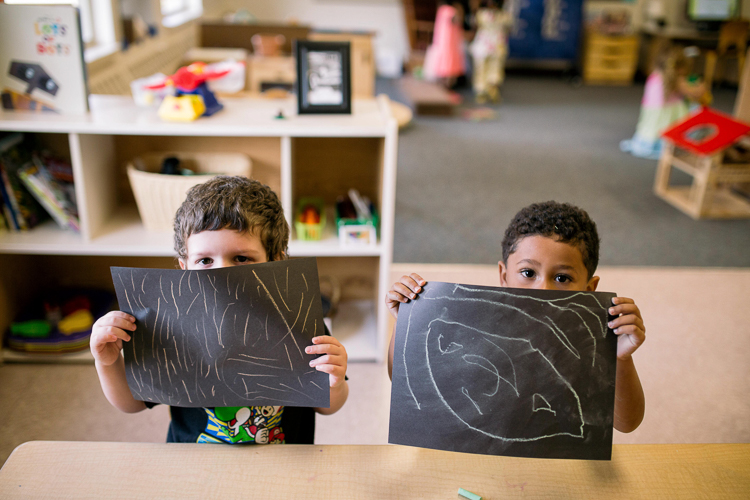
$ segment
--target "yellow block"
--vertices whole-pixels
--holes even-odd
[[[163,101],[157,113],[161,119],[168,121],[192,121],[203,115],[205,111],[205,105],[202,97],[194,94],[177,96],[167,96]]]

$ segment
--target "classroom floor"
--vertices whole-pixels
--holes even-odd
[[[746,297],[750,296],[750,269],[641,268],[603,267],[598,273],[601,277],[600,289],[636,298],[647,326],[647,341],[635,356],[646,397],[646,417],[641,427],[629,435],[615,433],[614,443],[709,443],[750,442],[750,362],[750,328],[745,318]],[[42,365],[6,364],[0,367],[0,465],[4,462],[15,447],[28,440],[138,441],[161,442],[165,440],[169,417],[167,407],[162,407],[132,415],[121,413],[110,406],[101,392],[93,365]],[[352,362],[349,366],[350,399],[342,410],[331,416],[317,418],[316,444],[386,444],[388,436],[390,385],[385,364]],[[498,285],[495,266],[476,265],[396,264],[392,268],[393,281],[407,272],[419,272],[426,280]]]
[[[600,265],[750,267],[750,219],[695,221],[653,194],[657,161],[634,157],[619,150],[619,141],[632,137],[636,127],[643,90],[642,82],[629,86],[574,86],[558,74],[532,75],[509,73],[502,89],[502,104],[477,106],[469,89],[459,90],[465,102],[452,118],[416,115],[412,124],[400,133],[398,163],[394,244],[394,262],[493,264],[497,261],[505,228],[517,211],[530,203],[551,200],[574,203],[588,211],[597,224],[601,239]],[[715,86],[713,107],[731,114],[735,101],[736,89]],[[497,115],[493,120],[473,122],[462,119],[461,109],[491,108]],[[394,80],[378,79],[378,90],[395,99],[403,99]],[[686,173],[674,172],[671,182],[684,183],[692,180]]]

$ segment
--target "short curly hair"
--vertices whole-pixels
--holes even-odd
[[[522,209],[516,214],[506,230],[502,243],[502,254],[503,262],[507,264],[509,256],[516,251],[518,242],[527,236],[538,235],[548,237],[558,236],[558,241],[576,246],[581,252],[584,264],[588,273],[588,280],[593,277],[598,265],[600,240],[595,223],[585,210],[566,203],[559,203],[554,200],[541,203],[534,203]]]
[[[269,261],[286,259],[290,230],[278,197],[271,188],[257,181],[238,176],[217,176],[206,182],[193,187],[188,191],[186,199],[176,213],[174,223],[174,248],[179,258],[183,260],[187,258],[187,240],[193,234],[209,230],[231,229],[240,232],[257,231]]]

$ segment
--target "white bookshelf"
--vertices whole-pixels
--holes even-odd
[[[0,275],[0,327],[4,333],[22,302],[32,296],[39,285],[24,279],[24,266],[46,275],[53,284],[59,269],[45,267],[45,258],[31,259],[27,256],[111,256],[114,266],[121,257],[174,257],[171,232],[149,233],[141,223],[124,170],[126,161],[148,151],[243,152],[253,159],[253,176],[278,191],[290,224],[298,197],[308,195],[321,195],[331,207],[336,193],[345,194],[347,187],[355,187],[375,201],[380,216],[379,241],[375,246],[347,247],[339,245],[333,217],[329,214],[322,241],[298,241],[293,230],[288,253],[293,257],[320,257],[326,261],[325,272],[333,273],[343,285],[340,312],[333,320],[335,334],[346,345],[351,360],[383,360],[386,347],[387,312],[382,300],[388,288],[392,253],[398,130],[396,122],[390,113],[387,97],[354,101],[352,115],[296,115],[293,99],[222,99],[226,109],[215,115],[187,123],[161,122],[154,108],[137,108],[128,96],[90,96],[91,113],[81,117],[0,111],[0,131],[17,131],[37,134],[72,161],[81,221],[81,234],[59,228],[51,220],[25,233],[0,233],[0,252],[13,262],[19,262],[11,276]],[[21,361],[25,356],[5,351],[3,359]],[[280,109],[286,118],[275,118]],[[82,283],[92,281],[81,275]],[[347,283],[354,283],[351,294]]]

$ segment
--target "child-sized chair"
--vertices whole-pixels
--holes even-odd
[[[654,187],[655,194],[695,219],[710,218],[750,218],[750,202],[732,191],[732,184],[750,182],[750,164],[725,162],[725,149],[748,139],[749,125],[728,116],[706,108],[696,114],[690,116],[663,133],[664,147],[658,164]],[[677,168],[693,177],[692,186],[670,186],[671,167]]]
[[[750,27],[750,23],[746,20],[727,21],[722,25],[719,32],[719,38],[716,51],[708,51],[706,54],[705,63],[704,80],[709,90],[714,80],[721,80],[721,67],[717,67],[717,63],[721,60],[729,57],[733,57],[737,59],[737,73],[738,77],[742,76],[747,48],[748,34]]]

